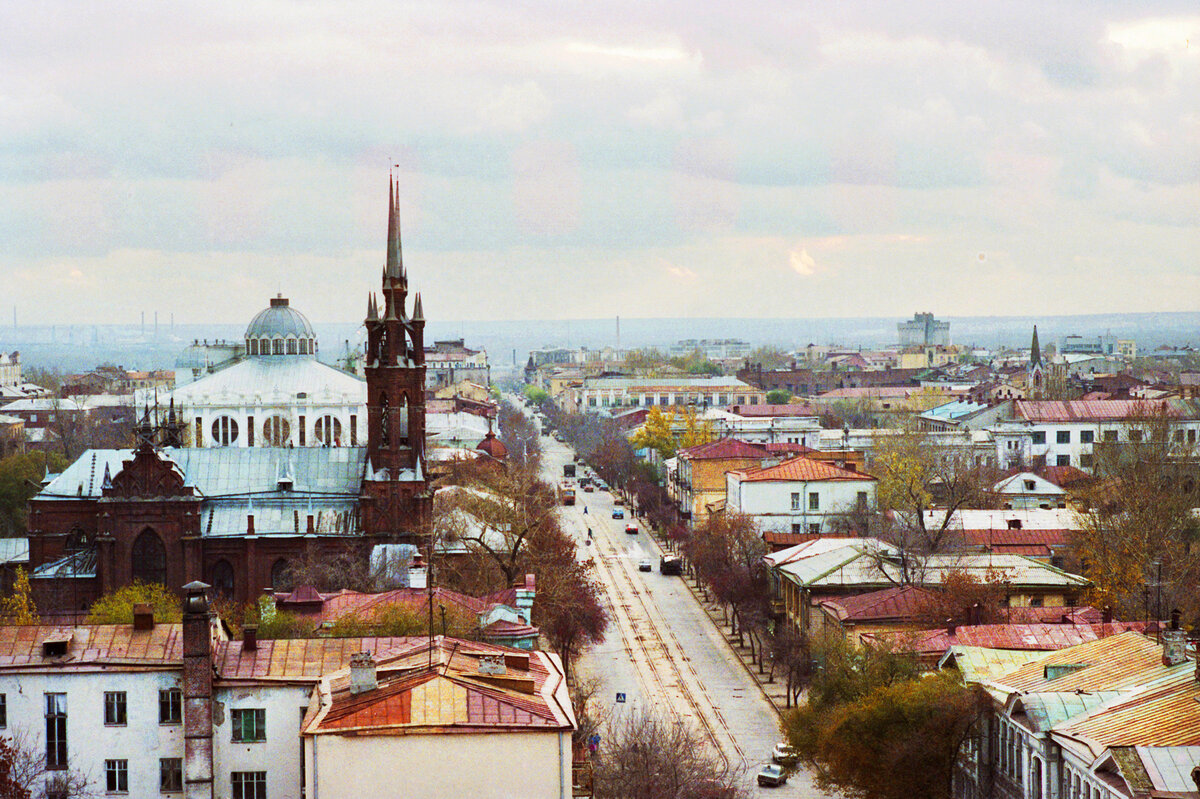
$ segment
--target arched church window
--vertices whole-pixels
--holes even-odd
[[[227,560],[221,559],[211,566],[207,581],[213,588],[216,595],[228,599],[233,597],[234,591],[234,569]]]
[[[319,443],[325,446],[340,446],[342,431],[342,426],[340,420],[333,416],[328,415],[317,418],[314,431],[314,436]]]
[[[89,548],[91,542],[88,534],[79,527],[75,525],[67,535],[63,550],[67,554],[72,554]]]
[[[271,447],[282,447],[286,446],[290,437],[290,422],[282,416],[274,415],[265,420],[262,431],[264,444]]]
[[[276,592],[288,592],[292,590],[292,577],[288,562],[285,559],[281,558],[275,561],[271,569],[270,579],[272,588]]]
[[[298,349],[297,340],[293,338],[289,338],[286,342],[286,349],[288,355],[294,355],[298,353]]]
[[[251,339],[249,342],[249,354],[253,356],[258,355],[258,339]]]
[[[227,446],[237,441],[239,431],[237,421],[229,416],[222,416],[213,421],[212,427],[212,434],[214,443],[218,446]]]
[[[131,552],[132,579],[146,583],[155,583],[165,585],[167,568],[165,547],[157,534],[150,528],[145,528],[135,540]]]
[[[273,347],[272,351],[274,355],[284,355],[284,341],[281,339],[277,339],[273,341]]]
[[[301,355],[305,355],[309,354],[309,343],[307,339],[301,339],[299,342],[299,352]]]
[[[259,355],[269,355],[271,351],[271,343],[269,339],[264,337],[260,340],[259,349]]]
[[[376,356],[378,363],[383,363],[387,361],[388,343],[388,335],[387,330],[382,330],[380,336]]]
[[[385,447],[390,446],[390,409],[388,397],[386,393],[382,393],[379,400],[380,410],[380,445]]]

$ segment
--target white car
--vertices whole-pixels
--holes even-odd
[[[639,571],[647,572],[651,572],[653,569],[653,561],[649,558],[643,558],[638,562],[638,567]]]

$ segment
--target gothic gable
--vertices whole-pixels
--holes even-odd
[[[133,461],[126,461],[122,468],[111,480],[111,485],[106,485],[103,491],[104,497],[123,498],[174,497],[194,497],[194,489],[184,485],[184,476],[175,464],[156,451],[146,447],[141,447],[134,454]]]

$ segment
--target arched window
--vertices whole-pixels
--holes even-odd
[[[299,342],[299,352],[301,355],[305,355],[309,354],[309,343],[307,339],[301,339]]]
[[[228,416],[222,416],[213,421],[212,427],[212,436],[214,444],[221,446],[227,446],[235,442],[238,437],[238,425],[235,419]]]
[[[281,339],[277,339],[273,341],[273,347],[272,351],[274,355],[284,355],[284,341]]]
[[[260,340],[259,351],[259,355],[269,355],[271,351],[271,343],[269,339],[265,337]]]
[[[400,406],[398,409],[398,418],[397,422],[399,442],[401,446],[409,446],[408,413],[408,405],[407,394],[402,394],[400,400]]]
[[[288,338],[286,344],[287,355],[294,355],[298,353],[297,339],[292,338]]]
[[[314,433],[315,439],[321,444],[325,446],[340,446],[342,431],[342,426],[340,420],[330,415],[326,415],[318,418],[315,424]]]
[[[255,339],[250,339],[249,342],[249,354],[253,356],[254,355],[258,355],[258,341]]]
[[[227,560],[221,559],[211,566],[207,581],[212,586],[216,595],[226,598],[232,598],[234,594],[234,569]]]
[[[387,359],[388,345],[388,338],[387,331],[383,330],[380,335],[376,356],[379,363],[385,363]]]
[[[283,447],[287,445],[290,435],[290,422],[282,416],[274,415],[264,421],[262,433],[264,445],[272,447]]]
[[[390,409],[388,397],[386,393],[382,393],[379,400],[380,410],[380,445],[385,447],[390,446]]]
[[[166,551],[160,538],[152,529],[147,528],[142,531],[134,542],[131,553],[132,578],[147,583],[156,583],[165,585],[167,576]]]
[[[279,592],[287,592],[292,590],[291,576],[288,562],[285,559],[281,558],[274,562],[271,569],[271,585],[274,591]]]

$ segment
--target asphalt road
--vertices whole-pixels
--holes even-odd
[[[626,520],[612,520],[613,496],[599,489],[593,493],[577,492],[577,506],[561,508],[563,527],[575,536],[581,557],[596,557],[597,574],[604,588],[613,623],[606,641],[583,655],[577,673],[600,677],[602,704],[616,716],[648,706],[673,718],[684,718],[701,729],[754,796],[824,797],[805,772],[796,773],[781,789],[758,788],[754,774],[768,761],[771,750],[780,737],[777,715],[680,578],[661,575],[658,570],[659,548],[647,533],[626,534]],[[562,480],[562,465],[573,458],[568,446],[543,437],[543,469],[548,480]],[[638,571],[638,562],[647,556],[653,560],[653,572]]]

